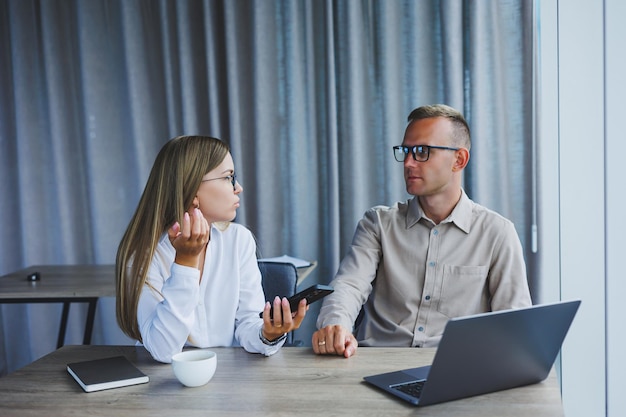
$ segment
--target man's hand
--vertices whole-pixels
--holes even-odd
[[[358,346],[358,343],[352,332],[339,325],[329,325],[315,332],[312,337],[312,345],[313,349],[316,354],[326,355],[331,354],[338,355],[342,355],[347,358],[355,354]]]

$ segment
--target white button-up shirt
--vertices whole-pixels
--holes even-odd
[[[270,347],[260,340],[259,333],[263,323],[259,316],[264,307],[265,301],[256,255],[256,245],[250,230],[233,222],[224,231],[212,225],[209,243],[207,247],[202,280],[198,269],[174,264],[175,251],[166,233],[162,236],[157,247],[148,272],[147,285],[143,288],[138,307],[138,322],[144,345],[156,360],[163,362],[171,362],[171,357],[182,350],[185,345],[200,347],[241,346],[249,352],[270,355],[278,351],[284,342]]]

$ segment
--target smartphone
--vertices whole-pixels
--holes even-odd
[[[306,299],[309,306],[312,303],[321,299],[334,291],[334,290],[331,286],[319,284],[316,284],[288,298],[290,304],[290,308],[292,312],[297,311],[299,303],[302,299]],[[270,318],[273,318],[273,307],[270,311]],[[262,318],[263,311],[258,315]]]

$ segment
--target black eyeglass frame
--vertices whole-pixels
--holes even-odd
[[[397,162],[404,162],[406,159],[406,155],[410,152],[412,155],[414,160],[418,162],[425,162],[429,160],[430,154],[430,149],[438,149],[456,151],[460,150],[462,148],[447,147],[443,146],[425,145],[418,145],[410,147],[401,145],[396,145],[398,146],[393,146],[394,153],[394,157]],[[418,153],[424,153],[424,149],[426,154],[426,159],[418,159],[417,154],[418,148],[422,148]],[[398,155],[397,150],[401,150],[404,156],[402,160],[398,159]]]
[[[235,192],[236,188],[237,179],[236,181],[236,175],[233,173],[234,174],[222,177],[207,179],[202,180],[201,182],[204,182],[217,180],[228,179],[231,183]]]

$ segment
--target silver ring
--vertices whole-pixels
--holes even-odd
[[[326,342],[324,339],[323,341],[319,341],[318,344],[320,346],[325,345],[326,343]]]

